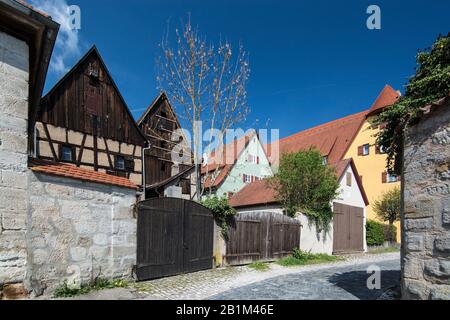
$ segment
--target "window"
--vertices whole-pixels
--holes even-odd
[[[328,163],[328,157],[326,156],[325,155],[322,159],[322,163],[323,165],[327,165]]]
[[[368,144],[364,144],[366,145],[359,146],[358,149],[358,156],[365,156],[369,155],[370,151],[370,145]]]
[[[387,176],[387,182],[390,183],[394,183],[398,181],[398,179],[397,175],[391,174],[388,173]]]
[[[376,146],[376,154],[385,154],[386,152],[385,153],[385,148],[382,146]]]
[[[125,160],[123,156],[121,156],[117,155],[115,158],[115,168],[118,170],[125,170]]]
[[[68,145],[62,145],[60,149],[60,160],[66,162],[70,162],[74,161],[74,148]]]
[[[382,183],[394,183],[400,181],[400,177],[394,174],[390,174],[386,172],[383,172],[382,175]]]
[[[365,156],[369,155],[370,148],[369,144],[365,144],[364,146],[363,144],[363,155]]]
[[[349,172],[347,172],[346,175],[346,185],[350,187],[351,185],[352,187],[352,174]]]
[[[243,175],[243,182],[246,183],[251,183],[252,181],[252,176],[244,174]]]

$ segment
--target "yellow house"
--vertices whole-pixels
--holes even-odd
[[[386,171],[386,156],[376,145],[376,134],[380,128],[375,128],[371,125],[370,121],[385,108],[395,103],[401,95],[399,91],[395,91],[391,86],[387,84],[369,110],[364,121],[345,154],[344,158],[353,158],[355,164],[362,179],[363,186],[366,192],[370,204],[366,209],[368,219],[373,220],[379,220],[373,210],[372,206],[375,200],[379,199],[385,192],[395,187],[400,187],[399,177],[393,175],[389,175]],[[400,224],[396,222],[397,230],[397,241],[400,241]]]

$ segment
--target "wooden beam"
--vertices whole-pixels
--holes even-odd
[[[106,138],[103,138],[106,150],[108,160],[111,170],[114,170],[114,167],[112,161],[110,157],[109,149],[108,147]]]
[[[79,152],[77,162],[77,166],[80,167],[83,154],[85,146],[85,144],[87,136],[88,135],[84,134],[81,146]]]
[[[51,139],[47,125],[48,124],[43,123],[44,130],[48,143],[50,144],[50,148],[55,162],[59,160],[56,152],[54,148],[52,139]]]

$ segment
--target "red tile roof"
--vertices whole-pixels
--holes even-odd
[[[400,91],[395,91],[390,85],[386,85],[377,98],[369,110],[368,114],[367,116],[375,114],[383,110],[385,107],[390,106],[397,102],[401,95]]]
[[[260,180],[247,185],[240,191],[233,196],[229,201],[231,206],[235,207],[262,206],[273,204],[277,204],[276,196],[276,192],[267,180]],[[366,205],[369,204],[365,191],[356,168],[352,159],[346,159],[330,165],[335,169],[336,176],[340,180],[348,167],[348,165],[351,165],[361,193]]]
[[[30,159],[30,169],[35,172],[58,176],[80,180],[84,181],[116,186],[134,189],[138,189],[139,187],[128,179],[123,177],[119,177],[104,173],[82,168],[76,167],[75,165],[50,162],[34,159]]]
[[[288,153],[297,152],[303,150],[307,150],[313,147],[319,150],[323,156],[328,156],[328,163],[335,163],[343,159],[347,151],[365,120],[367,110],[359,113],[353,114],[303,131],[283,139],[279,140],[279,152],[280,158],[283,153]],[[272,163],[276,162],[274,142],[266,149]]]
[[[235,140],[231,143],[227,144],[222,147],[222,155],[220,158],[220,154],[216,154],[217,150],[213,151],[209,156],[208,161],[208,165],[202,166],[202,175],[209,173],[213,173],[217,170],[218,175],[216,179],[212,179],[212,175],[208,175],[204,183],[204,187],[207,188],[216,187],[220,185],[228,175],[231,170],[241,154],[244,151],[251,139],[256,133],[254,131],[247,134],[240,138]]]

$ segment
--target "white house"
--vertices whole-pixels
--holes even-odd
[[[340,186],[339,195],[332,203],[334,215],[333,220],[329,227],[328,231],[319,231],[313,222],[309,220],[307,216],[301,213],[296,216],[302,224],[300,243],[300,249],[314,253],[324,253],[331,254],[336,253],[359,252],[367,250],[365,229],[366,221],[366,215],[365,208],[368,204],[368,200],[356,168],[352,159],[347,159],[331,165],[335,170]],[[276,191],[268,184],[266,180],[257,181],[248,185],[230,199],[230,204],[240,212],[271,211],[283,214],[283,209],[276,199]]]

